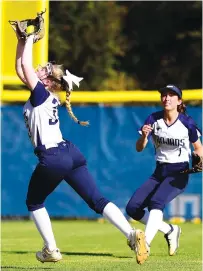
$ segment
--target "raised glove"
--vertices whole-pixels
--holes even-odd
[[[44,24],[44,18],[41,16],[46,12],[46,8],[45,11],[40,11],[42,12],[37,13],[37,17],[34,19],[29,19],[18,21],[12,21],[10,20],[9,22],[16,31],[19,37],[25,40],[31,35],[33,34],[35,35],[34,39],[34,43],[38,41],[43,38],[45,33]]]

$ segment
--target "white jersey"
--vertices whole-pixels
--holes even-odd
[[[61,132],[59,127],[58,108],[60,102],[57,96],[45,89],[44,85],[40,82],[38,82],[35,88],[31,93],[31,95],[29,99],[24,106],[23,111],[25,123],[28,130],[28,134],[34,147],[37,147],[41,145],[45,145],[49,146],[49,145],[58,143],[63,141]]]
[[[164,119],[164,111],[160,111],[150,115],[145,122],[145,125],[150,123],[154,130],[150,133],[149,137],[151,136],[155,148],[155,152],[156,160],[162,162],[171,163],[188,162],[191,154],[190,143],[196,142],[201,135],[199,130],[191,117],[188,116],[181,113],[179,113],[178,117],[175,122],[171,125],[167,125]]]

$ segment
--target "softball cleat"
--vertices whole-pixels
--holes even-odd
[[[57,262],[61,260],[62,258],[62,256],[59,249],[57,248],[52,251],[49,251],[47,247],[45,247],[41,250],[43,251],[38,251],[36,254],[36,256],[37,260],[43,263],[46,262]]]
[[[173,225],[169,224],[169,225],[171,228],[171,230],[166,234],[164,236],[167,242],[168,246],[168,254],[171,256],[175,255],[178,249],[179,245],[179,241],[181,232],[181,228],[179,226],[175,225]]]

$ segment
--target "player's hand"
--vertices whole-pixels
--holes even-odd
[[[150,134],[153,129],[151,125],[150,124],[148,125],[144,125],[142,128],[142,136],[145,138],[147,138],[149,134]]]

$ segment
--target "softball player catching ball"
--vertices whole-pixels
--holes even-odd
[[[69,141],[63,139],[59,126],[58,107],[60,103],[57,95],[57,91],[66,90],[66,106],[69,113],[75,122],[81,125],[88,125],[88,122],[83,121],[79,121],[72,111],[69,97],[74,83],[79,86],[79,82],[83,79],[73,75],[68,70],[64,73],[61,65],[49,63],[42,67],[38,67],[35,71],[32,65],[34,35],[30,35],[25,41],[19,38],[17,33],[18,42],[16,56],[16,72],[20,79],[29,87],[31,94],[29,99],[24,106],[24,117],[29,136],[39,161],[32,175],[28,189],[26,203],[28,209],[44,242],[43,250],[36,253],[37,259],[42,262],[56,262],[62,259],[62,255],[57,247],[52,228],[49,216],[45,208],[44,203],[48,195],[64,180],[74,189],[89,206],[93,210],[97,213],[102,215],[106,218],[126,236],[130,247],[135,252],[137,261],[140,264],[144,263],[148,256],[144,232],[140,230],[134,230],[118,208],[101,194],[97,188],[94,180],[87,167],[86,159],[77,147]]]

